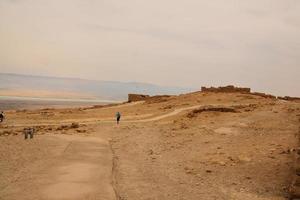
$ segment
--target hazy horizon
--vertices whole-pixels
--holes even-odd
[[[7,73],[78,78],[94,80],[150,83],[158,85],[197,88],[204,86],[222,86],[231,84],[241,86],[250,87],[255,91],[270,93],[278,95],[300,96],[300,2],[295,0],[249,0],[241,2],[234,0],[216,0],[212,1],[192,0],[183,1],[173,0],[156,1],[86,0],[0,0],[0,72]]]
[[[125,83],[132,83],[145,84],[161,86],[178,87],[180,88],[180,86],[176,85],[164,85],[148,82],[129,81],[125,81],[111,80],[107,80],[95,79],[87,78],[67,76],[58,76],[54,75],[40,74],[32,74],[26,73],[8,72],[0,72],[0,74],[14,75],[19,76],[26,76],[41,77],[52,78],[69,79],[75,79],[91,81],[101,81]],[[201,86],[197,88],[193,87],[183,87],[182,85],[182,88],[187,88],[196,90],[201,88]]]

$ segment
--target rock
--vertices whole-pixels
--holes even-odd
[[[267,156],[272,159],[277,159],[273,156]]]
[[[185,123],[181,123],[180,128],[181,129],[188,129],[188,127]]]
[[[222,161],[219,161],[219,165],[224,166],[226,165],[226,163]]]
[[[230,156],[226,157],[231,161],[235,161],[235,159]]]
[[[295,186],[300,187],[300,177],[298,176],[297,176],[294,181],[293,184]]]
[[[152,161],[153,160],[157,159],[153,154],[151,157]]]
[[[299,177],[300,175],[300,167],[297,167],[296,169],[296,173]]]
[[[297,150],[293,148],[292,148],[288,150],[289,153],[294,152]]]
[[[242,156],[238,156],[239,161],[244,162],[250,162],[251,160],[251,158],[244,156],[240,155]]]
[[[76,132],[80,133],[84,133],[88,131],[87,130],[81,129],[77,129]]]
[[[152,155],[154,153],[152,149],[150,149],[148,153],[148,155]]]
[[[166,110],[167,109],[172,109],[173,107],[173,105],[168,105],[162,108]]]
[[[73,128],[79,128],[79,123],[73,122],[70,127]]]
[[[280,154],[290,154],[290,151],[288,150],[286,151],[284,150],[279,153]]]
[[[300,199],[300,187],[292,186],[289,191],[290,191],[290,199],[293,200]]]

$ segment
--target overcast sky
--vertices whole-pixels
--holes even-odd
[[[0,66],[1,72],[84,78],[88,79],[145,82],[166,85],[200,88],[202,85],[213,86],[232,84],[251,87],[257,91],[269,92],[275,94],[300,96],[300,0],[294,0],[162,0],[0,0]]]

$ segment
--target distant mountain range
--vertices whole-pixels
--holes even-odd
[[[41,76],[36,76],[5,73],[0,73],[0,95],[17,96],[53,97],[76,98],[80,97],[87,98],[93,98],[109,100],[118,100],[116,101],[126,100],[129,93],[133,93],[153,95],[160,95],[165,94],[172,95],[184,93],[192,91],[192,88],[168,87],[145,83],[126,82],[108,81],[87,80],[76,78],[65,78]]]

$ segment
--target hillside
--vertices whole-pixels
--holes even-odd
[[[217,199],[254,200],[285,200],[289,195],[289,188],[295,173],[295,149],[298,145],[298,141],[295,137],[299,131],[300,101],[290,101],[236,92],[196,92],[177,96],[152,97],[143,101],[112,105],[67,109],[50,109],[26,111],[8,111],[6,121],[1,125],[0,138],[1,146],[0,153],[0,189],[0,196],[7,200],[18,199],[68,199],[147,200],[151,199],[172,200],[213,200]],[[24,127],[33,127],[38,131],[31,141],[24,140],[22,133]],[[115,124],[114,115],[118,110],[122,115],[120,126]],[[28,184],[32,186],[30,190],[25,190]]]

